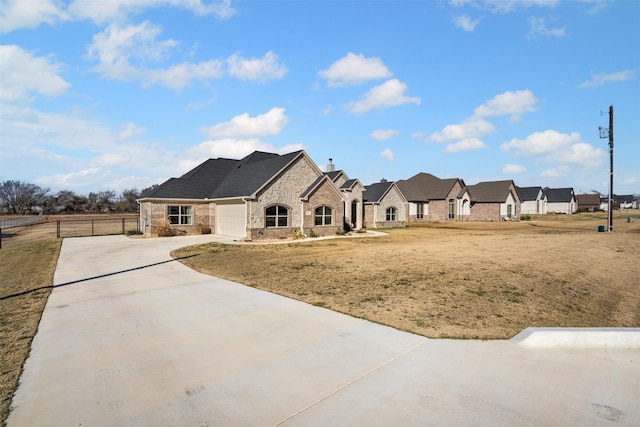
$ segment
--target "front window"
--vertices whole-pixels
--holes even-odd
[[[418,203],[416,207],[417,207],[416,216],[417,219],[423,219],[424,217],[424,204],[422,203]]]
[[[322,206],[315,209],[315,226],[329,225],[333,225],[332,209],[326,206]]]
[[[168,219],[171,225],[189,225],[193,224],[193,213],[192,206],[168,206]]]
[[[397,212],[396,208],[392,207],[386,209],[386,221],[396,221],[397,219]]]
[[[285,206],[275,205],[277,206],[272,206],[266,209],[266,227],[288,227],[288,210]]]
[[[448,212],[448,218],[451,219],[455,219],[455,203],[454,199],[450,199],[449,201]]]
[[[510,205],[507,205],[507,217],[510,218],[512,217],[512,205],[508,204]]]

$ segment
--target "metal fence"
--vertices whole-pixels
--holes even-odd
[[[28,217],[15,218],[0,220],[0,229],[8,229],[16,227],[24,226],[37,221],[42,217],[42,213],[38,213],[40,214]]]
[[[77,237],[136,233],[140,231],[139,218],[112,218],[107,219],[73,220],[56,221],[56,237]]]
[[[107,235],[130,234],[139,234],[140,230],[140,226],[139,217],[121,217],[117,218],[83,219],[68,219],[45,222],[35,223],[36,219],[30,218],[24,218],[5,220],[1,222],[0,233],[0,250],[2,247],[2,241],[8,238],[12,238],[18,234],[24,234],[35,233],[41,237],[55,237],[59,238],[70,237],[81,237]],[[11,232],[7,233],[3,236],[3,232],[12,228],[17,229],[15,233]]]

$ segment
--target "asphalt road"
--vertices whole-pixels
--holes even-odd
[[[169,257],[169,252],[177,247],[218,239],[215,235],[156,239],[132,239],[122,236],[65,239],[55,275],[55,288],[48,301],[7,420],[10,427],[39,426],[433,426],[640,426],[640,359],[639,330],[605,331],[582,335],[580,331],[530,331],[513,341],[432,340],[195,272]]]

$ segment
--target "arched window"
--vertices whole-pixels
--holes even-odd
[[[266,227],[288,227],[288,208],[280,205],[277,205],[266,208],[265,215]]]
[[[397,219],[397,209],[394,207],[390,207],[386,209],[386,221],[396,221]]]
[[[333,217],[332,215],[333,209],[327,206],[321,206],[315,209],[315,226],[329,225],[333,225]]]

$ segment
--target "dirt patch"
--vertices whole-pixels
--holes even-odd
[[[507,223],[431,223],[424,226],[389,230],[389,236],[359,239],[312,240],[291,244],[238,246],[211,244],[187,248],[174,252],[175,257],[190,256],[182,261],[196,270],[327,308],[430,337],[475,338],[509,338],[527,327],[636,327],[640,326],[640,267],[637,261],[640,257],[640,220],[630,224],[619,218],[614,224],[615,233],[597,233],[598,219],[585,220],[582,216],[571,219]]]

